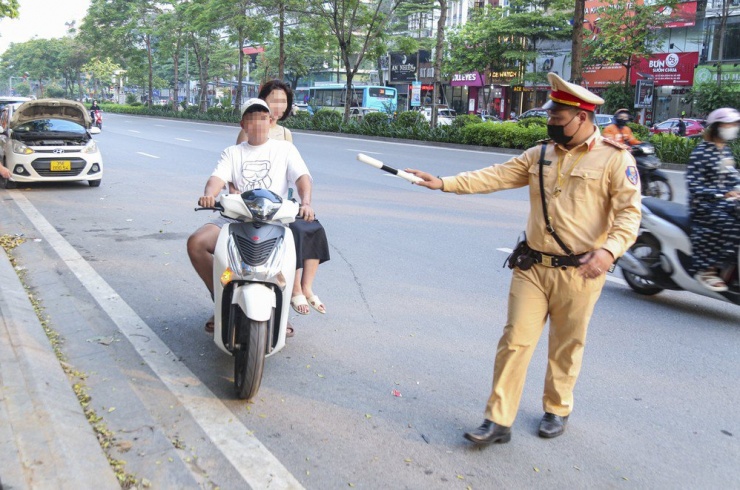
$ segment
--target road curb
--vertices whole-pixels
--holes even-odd
[[[2,477],[1,487],[17,489],[44,489],[119,488],[119,483],[103,451],[55,354],[22,284],[5,251],[0,251],[0,364],[0,473]]]

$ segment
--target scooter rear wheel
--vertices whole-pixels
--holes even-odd
[[[266,321],[259,322],[248,319],[240,310],[240,328],[244,330],[240,336],[243,340],[240,344],[240,348],[234,352],[235,361],[234,368],[234,382],[237,395],[240,399],[251,400],[257,393],[261,384],[267,344],[267,334],[268,326]]]
[[[653,265],[660,261],[660,243],[650,233],[644,233],[638,237],[636,241],[630,249],[630,252],[638,259],[649,268]],[[657,286],[653,282],[648,279],[622,269],[623,277],[632,290],[643,295],[654,295],[660,293],[664,289]]]

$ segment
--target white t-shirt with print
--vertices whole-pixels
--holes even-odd
[[[287,141],[268,139],[264,144],[257,146],[251,146],[246,142],[226,148],[223,152],[212,175],[228,183],[232,183],[240,193],[259,188],[271,190],[282,197],[287,198],[289,188],[303,175],[311,176],[306,165],[295,146]]]

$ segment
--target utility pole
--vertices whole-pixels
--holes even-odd
[[[583,44],[583,28],[585,9],[585,0],[576,0],[572,33],[571,73],[571,81],[576,84],[581,84],[582,80],[582,66]]]

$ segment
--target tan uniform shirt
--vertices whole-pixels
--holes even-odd
[[[617,259],[635,242],[641,217],[641,200],[639,180],[634,160],[630,153],[605,140],[596,129],[591,137],[582,144],[570,150],[550,142],[545,153],[544,188],[551,224],[564,243],[577,255],[600,248],[606,249]],[[539,174],[540,144],[506,163],[443,178],[444,191],[460,194],[487,193],[529,185],[530,213],[526,230],[528,243],[531,248],[552,255],[566,254],[546,230],[540,195]],[[561,176],[558,180],[558,163],[559,159]]]

